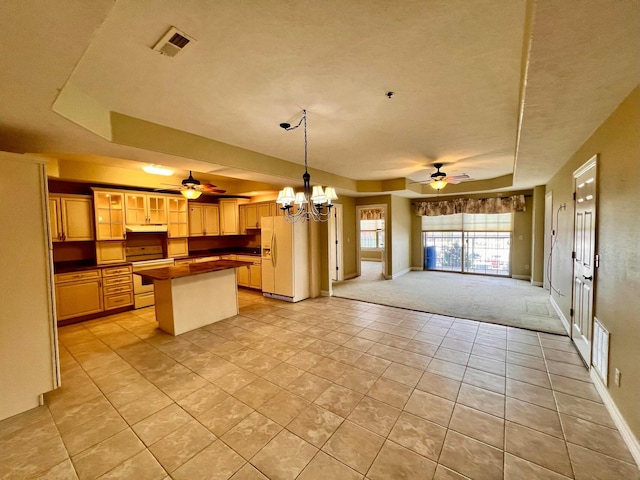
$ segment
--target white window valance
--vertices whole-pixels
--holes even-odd
[[[421,216],[430,216],[449,215],[461,213],[473,214],[476,213],[488,214],[505,213],[522,212],[526,211],[524,195],[516,195],[508,197],[500,197],[473,199],[462,198],[452,200],[433,202],[415,202],[414,207],[416,215]]]

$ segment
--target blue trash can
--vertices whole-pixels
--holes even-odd
[[[436,269],[436,246],[428,246],[424,248],[424,269]]]

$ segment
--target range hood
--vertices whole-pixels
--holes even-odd
[[[166,224],[164,225],[159,224],[157,225],[125,225],[125,231],[129,233],[166,233],[168,229]]]

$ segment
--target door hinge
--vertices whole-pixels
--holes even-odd
[[[572,308],[570,308],[570,312],[568,313],[570,313],[570,317],[573,317],[574,315],[574,309]]]
[[[576,200],[576,192],[573,192],[573,200]]]
[[[340,268],[336,266],[336,271],[340,270],[338,269]]]
[[[571,259],[572,257],[572,259],[576,259],[576,252],[574,251],[572,251]]]

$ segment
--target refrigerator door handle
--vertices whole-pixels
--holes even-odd
[[[272,261],[274,268],[277,266],[277,253],[278,255],[277,248],[277,238],[274,232],[274,235],[272,245],[273,253],[272,257]]]

